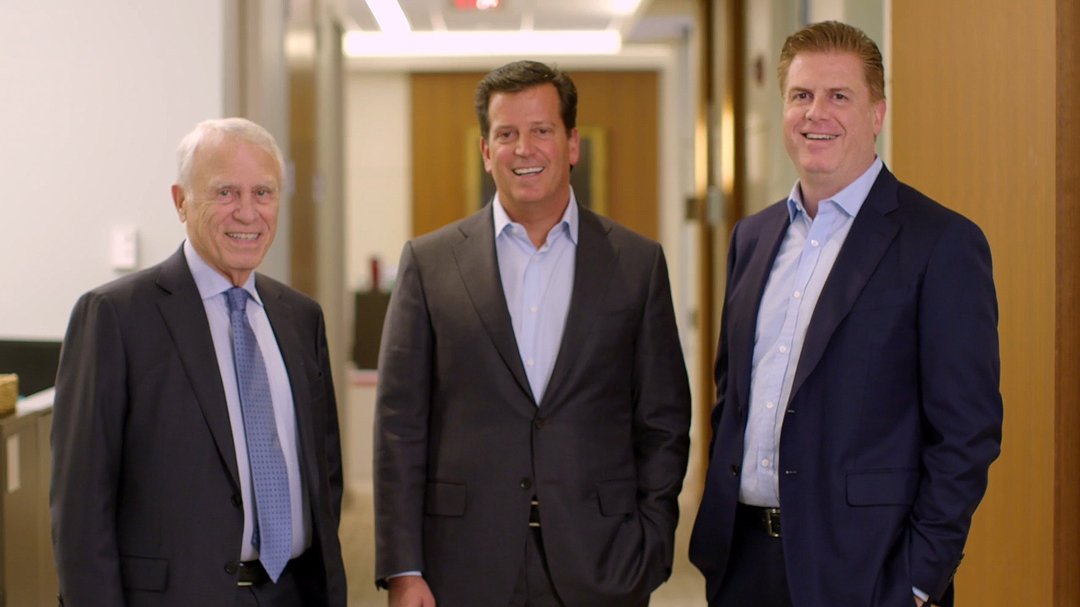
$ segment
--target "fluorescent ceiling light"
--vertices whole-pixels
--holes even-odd
[[[377,22],[382,32],[387,33],[406,33],[411,31],[411,27],[397,0],[366,0],[367,5]]]
[[[617,54],[621,47],[621,36],[617,30],[561,31],[540,31],[416,32],[400,34],[353,32],[346,33],[344,44],[346,55],[351,57],[473,56]]]

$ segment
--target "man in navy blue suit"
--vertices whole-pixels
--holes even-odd
[[[952,603],[952,579],[960,562],[972,516],[986,489],[988,468],[1000,451],[1002,405],[1000,396],[996,298],[988,243],[977,225],[896,180],[874,152],[886,111],[882,60],[877,46],[860,30],[839,22],[808,25],[785,41],[778,72],[784,101],[783,140],[800,176],[788,198],[739,223],[731,236],[726,293],[715,373],[718,399],[712,415],[713,441],[706,484],[690,547],[690,558],[706,576],[709,607],[904,607]]]

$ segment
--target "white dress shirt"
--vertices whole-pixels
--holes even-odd
[[[254,497],[233,354],[231,327],[226,292],[234,285],[199,256],[189,241],[185,241],[184,252],[188,265],[202,298],[210,328],[228,409],[242,493],[244,524],[240,554],[241,561],[257,560],[259,554],[251,542],[254,525]],[[251,327],[257,339],[266,368],[280,444],[284,455],[288,476],[292,517],[292,559],[302,554],[311,543],[311,518],[304,492],[299,465],[296,418],[289,376],[276,339],[255,284],[253,272],[243,287],[250,295],[246,310]]]

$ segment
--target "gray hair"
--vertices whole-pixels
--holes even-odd
[[[269,153],[277,162],[279,179],[284,180],[285,166],[283,154],[273,137],[265,128],[244,118],[223,118],[203,121],[182,139],[177,150],[177,159],[178,165],[177,184],[187,193],[191,195],[193,162],[196,151],[205,142],[212,141],[216,143],[228,138],[233,138],[248,142]],[[278,185],[284,188],[284,183]]]

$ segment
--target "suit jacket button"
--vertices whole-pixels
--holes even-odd
[[[532,482],[530,478],[526,477],[521,479],[519,486],[524,490],[528,490],[532,488]]]
[[[731,473],[736,476],[739,474],[739,466],[735,464],[732,464],[730,468],[731,469]]]
[[[234,494],[231,498],[232,505],[238,508],[242,507],[242,499],[240,495]]]
[[[542,418],[537,417],[534,421],[534,426],[537,430],[541,429],[544,425],[545,420]]]
[[[239,569],[238,564],[234,562],[229,562],[225,564],[225,572],[230,575],[233,575],[237,573]]]

